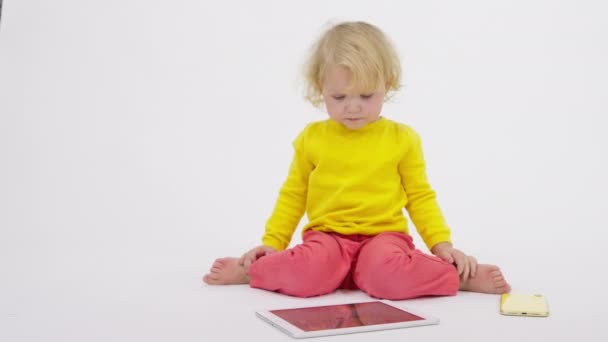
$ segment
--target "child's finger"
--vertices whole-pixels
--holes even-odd
[[[256,258],[257,251],[253,250],[254,251],[251,251],[245,255],[244,265],[245,269],[248,269]]]
[[[461,261],[460,263],[457,259],[455,262],[457,269],[458,275],[461,276],[462,276],[464,270],[464,266]]]
[[[454,263],[454,260],[450,254],[446,252],[440,252],[442,253],[438,253],[436,256],[440,258],[440,259],[449,263],[452,264]]]
[[[461,255],[456,255],[458,256],[454,257],[456,261],[458,273],[461,277],[463,275],[465,268],[465,262],[464,258],[461,257]]]
[[[471,276],[473,279],[476,275],[477,271],[477,265],[478,267],[477,260],[473,257],[468,257],[470,258],[471,272]]]
[[[248,251],[245,254],[244,253],[239,261],[239,262],[243,267],[249,258],[250,259],[252,254],[256,255],[255,254],[256,252],[256,248],[255,248]]]
[[[248,257],[249,258],[245,258],[244,263],[243,265],[246,270],[248,270],[251,265],[252,262],[250,258]]]
[[[468,261],[467,258],[464,258],[463,263],[464,264],[462,278],[464,281],[468,280],[470,272],[470,266]]]

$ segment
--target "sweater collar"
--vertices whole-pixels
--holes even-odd
[[[328,124],[331,128],[336,130],[341,133],[350,134],[355,134],[367,132],[371,131],[378,127],[383,125],[386,121],[385,117],[380,116],[377,120],[366,125],[358,129],[351,129],[332,119],[331,118],[327,119]]]

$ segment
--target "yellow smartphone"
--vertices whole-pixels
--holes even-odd
[[[501,294],[500,313],[504,315],[521,316],[546,317],[549,315],[548,305],[545,296],[538,294],[531,295],[525,294]]]

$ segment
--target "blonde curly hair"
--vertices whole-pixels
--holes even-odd
[[[304,68],[304,74],[306,86],[305,91],[305,98],[315,106],[319,106],[323,102],[322,85],[328,66],[334,65],[346,67],[352,74],[352,87],[357,91],[365,91],[374,90],[383,84],[387,93],[385,100],[389,99],[400,88],[401,72],[400,60],[389,38],[376,26],[363,22],[344,22],[333,26],[323,33],[313,46]]]

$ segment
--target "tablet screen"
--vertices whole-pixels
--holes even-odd
[[[383,303],[376,301],[374,302],[348,304],[279,310],[273,310],[272,313],[278,316],[304,331],[313,331],[344,328],[366,326],[383,324],[424,320],[424,318],[418,316]]]

